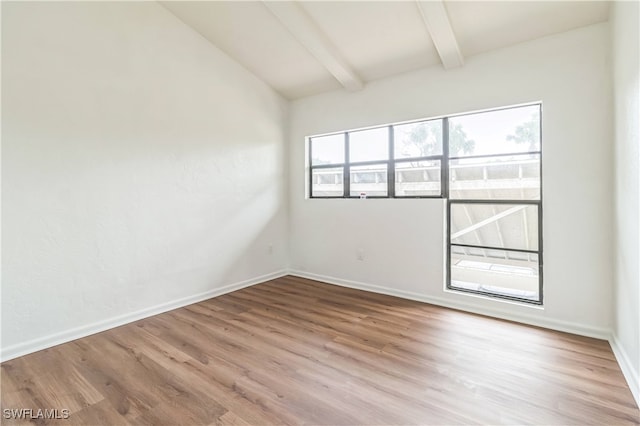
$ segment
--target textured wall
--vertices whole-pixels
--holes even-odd
[[[49,337],[232,284],[282,270],[287,264],[283,134],[287,105],[274,92],[155,2],[100,2],[2,3],[2,249],[2,349],[10,351],[33,345]]]

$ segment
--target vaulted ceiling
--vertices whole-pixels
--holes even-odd
[[[172,13],[273,88],[287,99],[296,99],[343,87],[347,90],[359,90],[369,81],[439,64],[447,69],[464,65],[464,59],[480,53],[607,20],[609,5],[607,1],[461,1],[419,0],[413,1],[177,1],[160,2]]]

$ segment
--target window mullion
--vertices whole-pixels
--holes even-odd
[[[309,137],[308,142],[309,140],[308,147],[308,151],[309,173],[309,190],[310,198],[314,198],[313,189],[313,176],[312,153],[312,149],[313,139]]]
[[[446,199],[447,206],[446,209],[446,228],[445,232],[446,238],[446,253],[445,284],[447,288],[451,288],[451,221],[451,201],[449,195],[449,128],[449,120],[445,117],[442,121],[442,139],[443,143],[442,150],[443,153],[441,167],[441,191],[442,197]]]
[[[442,151],[443,153],[441,163],[441,193],[443,198],[449,199],[449,141],[449,119],[445,117],[442,122]]]
[[[344,143],[345,151],[344,155],[345,161],[343,175],[344,175],[343,180],[343,185],[344,189],[343,196],[346,197],[350,197],[350,169],[349,146],[349,133],[345,131],[345,145]]]
[[[394,146],[394,135],[393,126],[389,126],[389,153],[389,157],[387,175],[388,193],[388,197],[395,198],[395,169]]]

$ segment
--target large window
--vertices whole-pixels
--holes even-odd
[[[447,198],[446,287],[451,290],[481,294],[542,305],[542,213],[541,190],[541,104],[528,105],[385,126],[309,138],[310,194],[312,198],[408,198]]]

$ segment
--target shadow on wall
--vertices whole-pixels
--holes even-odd
[[[280,163],[274,158],[281,151],[273,144],[268,144],[241,159],[232,159],[204,177],[193,175],[211,163],[199,157],[195,173],[187,161],[175,163],[170,167],[141,165],[138,172],[145,180],[129,181],[135,169],[132,161],[128,177],[120,164],[112,173],[98,172],[90,179],[59,182],[49,178],[31,191],[12,198],[12,180],[5,179],[4,189],[10,189],[4,205],[14,205],[8,216],[3,216],[4,248],[3,323],[12,325],[3,332],[3,342],[9,345],[22,341],[25,336],[31,338],[74,327],[79,323],[91,323],[285,268],[286,263],[282,255],[277,256],[268,254],[268,245],[283,251],[285,226],[282,217],[283,189]],[[173,175],[173,185],[152,182],[154,176]],[[242,270],[234,271],[234,265],[242,265]],[[42,322],[42,314],[51,319]],[[55,187],[65,187],[61,194]]]
[[[285,213],[284,209],[280,208],[273,212],[271,216],[260,228],[256,227],[252,233],[253,239],[246,238],[241,244],[245,248],[238,248],[236,258],[230,258],[225,272],[221,274],[220,283],[233,283],[242,281],[251,276],[259,276],[284,270],[287,266],[288,245],[283,232],[286,232]]]

